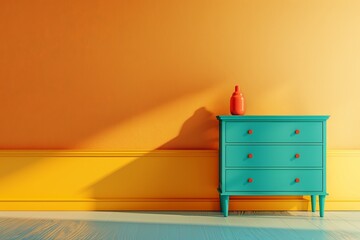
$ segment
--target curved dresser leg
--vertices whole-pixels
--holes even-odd
[[[312,212],[315,212],[316,210],[316,195],[311,195],[311,204]]]
[[[323,195],[319,195],[319,199],[320,211],[320,217],[324,217],[325,200],[325,198],[327,196]]]

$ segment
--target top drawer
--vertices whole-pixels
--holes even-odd
[[[259,121],[245,122],[247,121],[236,122],[232,122],[230,121],[225,123],[225,142],[237,142],[241,143],[248,142],[250,143],[255,142],[274,142],[285,143],[283,142],[296,143],[312,142],[314,143],[323,141],[322,127],[322,122],[288,122],[276,121],[272,122],[262,121],[264,122]]]

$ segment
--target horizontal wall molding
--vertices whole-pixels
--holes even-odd
[[[218,150],[137,150],[115,151],[85,151],[81,150],[77,151],[73,150],[0,150],[0,157],[31,157],[29,156],[36,157],[62,157],[60,156],[68,157],[72,156],[85,157],[117,157],[142,156],[146,155],[153,156],[163,156],[165,157],[170,156],[177,157],[181,156],[190,157],[196,156],[201,157],[214,157],[218,156]],[[349,150],[335,149],[327,150],[327,157],[355,157],[360,158],[360,150]]]
[[[155,157],[215,157],[219,154],[217,150],[138,150],[116,151],[85,151],[63,150],[18,150],[20,151],[14,150],[0,150],[0,157],[140,157],[144,156]]]
[[[0,210],[196,210],[219,211],[219,200],[217,196],[218,150],[159,150],[95,151],[53,150],[1,150],[0,155],[0,163],[2,167],[0,171]],[[358,170],[360,166],[360,150],[351,150],[331,149],[327,151],[328,183],[329,196],[326,201],[326,210],[360,210],[360,194],[352,191],[360,181]],[[297,196],[295,197],[235,197],[230,203],[230,210],[310,210],[311,205],[308,197]]]
[[[327,157],[334,157],[351,158],[355,158],[360,160],[360,150],[351,150],[333,149],[329,149],[331,150],[327,150]]]
[[[168,156],[177,157],[181,156],[188,157],[214,157],[218,156],[218,150],[138,150],[116,151],[85,151],[63,150],[0,150],[0,157],[65,157],[69,157],[73,156],[80,157],[126,157],[133,156],[138,157],[147,155],[150,156],[162,156],[166,157]],[[330,150],[327,150],[327,157],[355,157],[360,158],[360,150],[349,150],[334,149]]]

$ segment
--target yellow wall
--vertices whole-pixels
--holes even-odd
[[[217,190],[218,169],[217,150],[155,150],[154,151],[108,152],[72,151],[0,151],[0,209],[7,210],[147,210],[219,210],[219,200]],[[360,167],[360,151],[336,150],[330,150],[327,155],[327,190],[329,194],[326,203],[326,210],[360,210],[360,192],[356,190],[360,180],[360,176],[357,172]],[[298,197],[245,197],[232,199],[230,203],[230,209],[246,210],[310,210],[310,201],[308,197],[296,196]]]
[[[228,113],[229,97],[235,84],[239,84],[246,98],[247,114],[330,114],[328,141],[330,148],[343,149],[360,148],[360,131],[358,125],[360,114],[358,110],[360,81],[360,2],[356,0],[256,0],[252,1],[238,0],[211,1],[203,0],[169,1],[165,0],[121,1],[116,0],[102,1],[85,0],[61,1],[0,1],[0,98],[1,106],[0,129],[0,149],[82,149],[105,150],[150,149],[215,149],[217,136],[214,115]]]

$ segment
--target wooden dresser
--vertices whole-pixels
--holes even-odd
[[[319,196],[320,216],[324,217],[324,207],[326,192],[326,121],[330,116],[217,116],[219,123],[219,182],[220,206],[224,216],[228,216],[229,196],[274,196],[311,195],[312,212],[316,211],[316,196]]]

